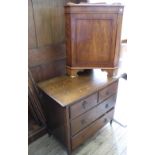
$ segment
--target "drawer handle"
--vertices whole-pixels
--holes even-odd
[[[83,101],[82,105],[85,110],[87,102],[87,101]]]
[[[85,119],[81,120],[81,124],[83,125],[87,122],[84,120]]]
[[[105,108],[108,108],[110,106],[107,104],[106,103]]]
[[[108,91],[107,90],[106,95],[109,95],[111,93]]]
[[[104,121],[105,124],[107,122],[107,118],[105,118]]]

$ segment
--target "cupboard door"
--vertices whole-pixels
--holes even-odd
[[[117,25],[117,14],[76,14],[71,16],[71,21],[72,33],[73,53],[72,52],[73,58],[73,65],[92,67],[102,67],[104,64],[104,67],[112,66],[113,65],[115,50],[116,35]]]

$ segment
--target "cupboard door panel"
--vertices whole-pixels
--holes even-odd
[[[92,66],[97,67],[95,66],[112,65],[113,63],[115,51],[116,33],[117,26],[116,28],[117,16],[116,14],[105,14],[101,15],[97,14],[92,15],[88,14],[84,15],[85,14],[81,14],[79,15],[72,15],[72,28],[75,33],[73,33],[72,41],[74,45],[73,47],[75,52],[76,53],[73,53],[75,60],[74,61],[76,65],[81,66]]]

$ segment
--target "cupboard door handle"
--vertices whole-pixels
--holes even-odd
[[[106,103],[105,108],[108,108],[110,106],[107,104]]]
[[[87,101],[83,101],[82,105],[85,110],[87,102]]]

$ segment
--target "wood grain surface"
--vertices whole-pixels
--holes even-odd
[[[114,122],[111,127],[109,123],[95,134],[95,135],[90,138],[82,145],[75,150],[72,154],[75,155],[127,155],[127,128],[124,128]],[[29,145],[29,155],[67,155],[67,151],[66,150],[53,136],[49,137],[50,136],[46,135]],[[119,83],[118,95],[115,110],[114,118],[116,119],[122,123],[127,123],[128,108],[128,104],[129,105],[127,101],[128,97],[127,92],[127,81],[122,79],[121,79]],[[99,127],[100,126],[99,124],[101,123],[98,123]]]
[[[102,88],[105,87],[111,83],[118,80],[117,78],[107,78],[106,74],[100,70],[90,70],[83,72],[82,71],[81,75],[75,78],[71,78],[68,76],[64,76],[53,78],[43,82],[38,83],[39,88],[43,91],[49,96],[51,97],[58,103],[62,106],[67,106],[78,100],[82,99],[88,95],[89,95]]]
[[[64,5],[70,0],[29,0],[28,3],[29,14],[28,27],[28,36],[29,46],[28,44],[29,52],[29,67],[36,82],[42,81],[56,76],[63,75],[66,73],[65,65],[66,63],[65,47],[64,46],[65,39],[64,12]],[[74,0],[72,0],[72,2],[77,2]]]

